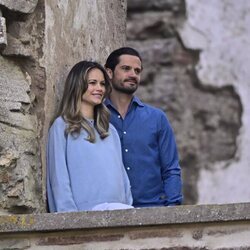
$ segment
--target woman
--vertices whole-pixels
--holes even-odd
[[[110,209],[131,208],[132,200],[129,181],[122,162],[120,140],[116,130],[109,122],[109,113],[103,103],[104,98],[110,93],[111,89],[108,76],[104,68],[99,64],[95,62],[81,61],[72,68],[66,80],[63,96],[60,104],[58,114],[49,131],[47,150],[47,193],[49,209],[50,212],[64,212],[90,210],[101,210]]]

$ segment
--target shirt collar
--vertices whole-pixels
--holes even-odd
[[[131,103],[135,103],[139,106],[142,106],[143,108],[144,105],[141,101],[137,96],[134,96],[131,102]]]
[[[144,105],[141,101],[137,96],[134,96],[131,102],[130,106],[133,104],[137,104],[139,106],[143,107]],[[108,98],[107,98],[104,103],[105,103],[106,106],[110,106],[114,108],[114,107],[110,99]]]

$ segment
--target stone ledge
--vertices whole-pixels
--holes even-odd
[[[183,224],[212,222],[223,222],[246,221],[250,220],[250,203],[237,203],[235,204],[211,205],[189,205],[174,207],[161,207],[141,208],[125,210],[105,211],[92,211],[72,213],[53,213],[18,215],[4,215],[0,216],[0,234],[8,233],[41,232],[53,232],[65,230],[93,229],[100,228],[128,227],[158,225]]]

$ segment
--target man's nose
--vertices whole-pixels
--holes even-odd
[[[137,75],[134,69],[131,69],[130,72],[130,76],[133,77],[137,77]]]

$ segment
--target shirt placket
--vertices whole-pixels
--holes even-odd
[[[124,165],[126,170],[129,176],[133,168],[133,166],[131,156],[131,147],[132,147],[130,131],[129,128],[131,124],[131,120],[133,119],[134,106],[132,105],[131,105],[128,112],[123,120],[122,127],[122,133],[123,141],[122,148],[124,161]]]

